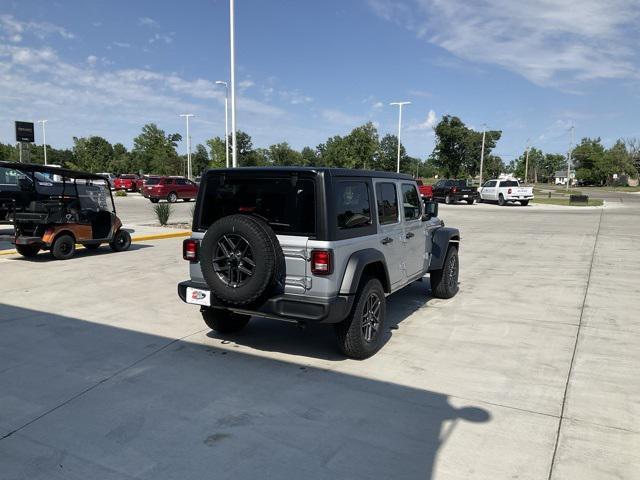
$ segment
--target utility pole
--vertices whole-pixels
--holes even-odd
[[[570,128],[570,142],[568,155],[567,168],[567,176],[566,189],[569,190],[570,178],[570,171],[572,160],[572,153],[574,138],[574,128],[573,124]]]
[[[527,184],[528,182],[528,168],[529,148],[530,148],[529,145],[530,139],[527,139],[526,153],[525,160],[525,174],[524,183]]]
[[[47,154],[46,133],[46,129],[45,125],[48,120],[38,120],[37,123],[41,123],[42,125],[43,139],[44,162],[45,167],[47,164]]]
[[[401,144],[401,137],[402,115],[402,107],[405,105],[409,105],[412,103],[408,101],[402,102],[392,102],[389,104],[393,106],[397,105],[399,107],[398,128],[398,137],[397,160],[397,173],[401,172],[400,171],[400,166]]]
[[[481,152],[480,167],[480,171],[479,186],[482,187],[483,173],[484,153],[485,147],[486,125],[487,124],[483,124],[482,143]]]
[[[186,126],[187,148],[187,178],[192,179],[191,162],[191,138],[189,132],[189,118],[195,115],[191,114],[180,114],[180,117],[184,117],[186,120]]]
[[[219,85],[224,85],[225,89],[225,152],[226,168],[229,168],[229,153],[228,138],[229,134],[228,129],[228,102],[229,92],[228,83],[224,81],[216,81],[215,83]]]
[[[235,75],[235,9],[234,0],[230,0],[230,72],[231,94],[231,117],[232,139],[232,162],[233,168],[238,168],[237,155],[236,132],[236,108]]]

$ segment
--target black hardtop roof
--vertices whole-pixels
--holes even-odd
[[[108,178],[105,176],[92,173],[57,167],[26,163],[12,162],[4,162],[0,161],[0,168],[5,168],[18,170],[24,173],[38,172],[45,173],[49,173],[68,178],[91,180],[102,180],[108,183]]]
[[[210,169],[205,173],[226,174],[233,174],[244,173],[248,174],[255,173],[286,173],[290,174],[297,173],[309,173],[313,174],[320,173],[324,173],[333,176],[369,177],[380,178],[388,178],[415,181],[411,175],[399,173],[383,171],[365,170],[324,167],[285,167],[275,166],[273,167],[247,167]]]

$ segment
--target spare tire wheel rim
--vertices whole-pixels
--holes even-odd
[[[214,269],[219,279],[226,285],[232,288],[237,288],[243,286],[250,280],[254,273],[256,265],[252,248],[249,243],[243,236],[236,233],[223,235],[217,242],[213,261]]]

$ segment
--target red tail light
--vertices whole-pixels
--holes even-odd
[[[312,274],[317,275],[328,275],[332,273],[332,254],[330,250],[313,250],[311,253],[311,270]]]
[[[452,188],[452,193],[456,193],[457,192],[457,188],[455,187]]]
[[[508,190],[508,194],[511,194],[512,193],[512,189],[510,187]]]
[[[199,245],[199,241],[194,239],[187,239],[183,241],[183,259],[192,262],[198,262]]]

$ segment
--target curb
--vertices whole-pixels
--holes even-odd
[[[164,239],[180,237],[185,237],[191,235],[192,231],[178,231],[175,232],[137,236],[132,237],[132,242],[139,242],[160,239]],[[17,254],[17,252],[14,248],[9,250],[0,250],[0,256]]]

